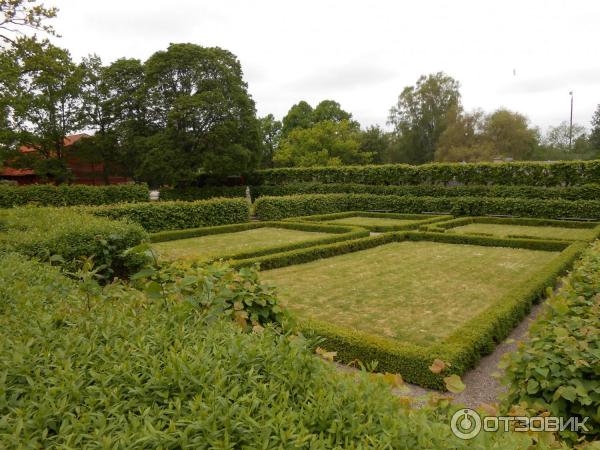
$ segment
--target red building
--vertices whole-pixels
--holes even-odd
[[[104,167],[103,163],[93,163],[84,161],[77,157],[76,152],[69,152],[67,159],[67,166],[72,175],[72,181],[74,184],[97,185],[126,183],[132,181],[125,177],[110,176],[106,184],[103,173]],[[35,172],[33,169],[25,168],[15,168],[5,165],[0,172],[0,179],[16,181],[20,185],[35,184],[44,182]],[[89,137],[87,134],[78,134],[65,137],[64,143],[64,147],[68,147],[74,144],[83,138]],[[24,154],[36,152],[36,148],[21,146],[18,151]]]

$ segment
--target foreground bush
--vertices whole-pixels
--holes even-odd
[[[103,186],[71,185],[62,185],[58,186],[41,184],[40,185],[18,186],[0,185],[0,208],[8,208],[30,204],[35,204],[41,206],[64,206],[87,205],[98,205],[128,202],[149,202],[149,192],[146,184],[127,184]]]
[[[125,204],[86,209],[96,215],[116,219],[121,219],[125,218],[139,224],[150,232],[232,224],[245,222],[249,221],[250,207],[246,199],[235,199],[215,198],[215,199],[191,202],[179,201],[151,203]]]
[[[559,290],[548,300],[543,314],[530,328],[528,341],[521,345],[518,351],[508,355],[503,362],[506,370],[505,379],[508,389],[503,405],[517,412],[524,410],[536,415],[546,412],[558,417],[590,417],[586,424],[591,431],[583,434],[588,440],[600,439],[600,242],[588,250],[569,276],[565,278]],[[566,432],[562,435],[574,443],[579,436]]]
[[[462,441],[452,436],[446,416],[427,407],[416,410],[407,409],[381,381],[372,381],[363,376],[359,380],[337,373],[333,367],[311,355],[303,338],[283,335],[269,327],[248,333],[228,320],[212,318],[185,297],[176,302],[153,301],[145,294],[122,285],[108,285],[89,302],[86,290],[47,266],[10,254],[0,260],[0,438],[3,448],[335,448],[454,449],[471,448],[524,449],[531,445],[527,434],[482,434],[473,441]],[[252,283],[243,288],[250,292]]]
[[[457,215],[477,216],[491,214],[551,218],[577,218],[600,219],[600,200],[590,200],[571,201],[563,200],[540,200],[521,198],[439,197],[425,197],[360,194],[317,194],[275,197],[260,197],[255,203],[255,214],[262,220],[278,220],[290,217],[358,210],[364,211],[379,210],[403,213],[417,213],[430,212]]]
[[[124,256],[123,252],[129,248],[138,244],[147,236],[140,226],[120,221],[115,221],[83,213],[70,208],[47,208],[23,207],[0,211],[0,251],[11,251],[20,253],[29,257],[44,260],[60,257],[67,271],[78,270],[80,257],[93,257],[96,266],[104,266],[103,272],[106,276],[114,274],[124,276],[130,271],[134,269],[136,264],[133,257]]]

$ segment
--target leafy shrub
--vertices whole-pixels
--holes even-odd
[[[225,320],[210,320],[190,300],[167,304],[121,285],[107,285],[91,304],[84,300],[78,286],[47,266],[11,254],[0,259],[0,314],[0,384],[3,394],[0,403],[0,440],[5,448],[125,448],[346,448],[443,449],[484,448],[521,449],[530,447],[532,440],[526,433],[481,433],[474,441],[462,441],[451,434],[446,410],[427,407],[412,410],[392,395],[384,377],[348,377],[314,356],[307,348],[312,344],[299,337],[283,335],[269,327],[249,333]]]
[[[522,344],[516,352],[508,354],[504,360],[505,380],[508,390],[503,403],[506,409],[513,407],[518,413],[525,410],[536,415],[545,412],[567,419],[571,417],[590,417],[586,424],[590,431],[581,435],[592,441],[600,438],[600,243],[597,242],[587,251],[568,277],[564,278],[558,291],[550,295],[540,318],[534,322],[529,331],[529,339]],[[566,430],[562,435],[573,444],[580,437]]]
[[[216,198],[216,199],[187,202],[181,201],[131,204],[111,205],[94,208],[86,209],[96,215],[113,219],[121,219],[125,218],[139,224],[146,230],[150,232],[222,225],[246,222],[249,220],[250,206],[245,199],[232,199]]]
[[[366,211],[373,210],[386,210],[391,212],[410,213],[430,212],[472,216],[495,214],[550,218],[579,218],[600,219],[600,201],[584,200],[577,201],[557,200],[539,200],[519,198],[444,197],[420,197],[361,194],[317,194],[277,197],[261,197],[255,203],[255,214],[262,220],[279,220],[290,217],[358,210]]]
[[[2,228],[0,235],[0,251],[14,251],[33,258],[48,260],[52,257],[61,256],[65,263],[65,269],[71,271],[76,270],[79,258],[93,256],[96,265],[105,266],[107,275],[112,273],[123,276],[137,267],[137,262],[132,257],[122,256],[125,250],[140,243],[147,235],[139,225],[97,217],[69,208],[46,208],[22,207],[0,211],[0,221]]]
[[[8,208],[26,205],[31,203],[41,206],[64,206],[87,205],[98,205],[131,202],[145,202],[149,201],[148,187],[144,184],[128,184],[101,186],[73,185],[62,185],[58,186],[41,184],[40,185],[14,186],[0,185],[0,208]]]
[[[251,182],[255,185],[278,185],[288,183],[304,183],[308,182],[329,183],[351,183],[377,185],[384,185],[455,184],[453,183],[484,185],[490,184],[505,185],[554,186],[568,186],[600,183],[600,161],[570,161],[549,163],[527,162],[497,163],[473,163],[467,164],[445,163],[435,163],[416,166],[401,164],[393,164],[387,165],[293,168],[270,169],[259,171]]]
[[[583,200],[596,200],[600,198],[600,184],[588,184],[579,186],[557,187],[524,186],[520,185],[458,185],[450,186],[435,184],[403,185],[382,185],[326,183],[285,183],[287,184],[252,186],[252,197],[310,194],[347,193],[407,196],[456,197],[490,197],[546,199]]]

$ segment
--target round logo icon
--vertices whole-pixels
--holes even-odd
[[[478,435],[481,429],[482,422],[478,412],[468,408],[464,408],[456,411],[451,418],[451,428],[454,435],[461,439],[466,440],[472,439]]]

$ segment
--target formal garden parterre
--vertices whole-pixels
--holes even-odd
[[[519,404],[519,412],[591,417],[592,429],[583,435],[561,434],[566,443],[597,438],[600,406],[598,316],[598,247],[588,244],[598,236],[599,202],[591,198],[573,199],[570,184],[585,190],[596,181],[595,165],[544,167],[546,182],[562,195],[541,200],[525,197],[431,196],[344,192],[258,197],[253,206],[244,198],[212,198],[205,200],[122,203],[101,205],[82,198],[69,207],[20,206],[17,201],[0,212],[0,309],[4,400],[0,404],[0,437],[13,447],[25,442],[34,447],[84,446],[93,441],[117,446],[133,439],[153,447],[187,442],[200,447],[223,441],[225,432],[236,445],[351,446],[368,439],[372,446],[399,448],[462,448],[468,445],[450,435],[447,404],[413,410],[389,401],[388,388],[373,380],[356,382],[309,355],[314,350],[337,352],[336,360],[402,376],[407,381],[444,391],[447,377],[469,371],[520,323],[533,305],[559,286],[530,340],[505,363],[508,392],[501,407],[505,412]],[[302,176],[286,174],[291,182],[314,183],[315,174],[334,183],[369,183],[406,173],[406,169],[357,169],[304,171]],[[480,448],[527,448],[532,437],[512,433],[489,433],[476,438]],[[225,398],[238,403],[237,428],[199,411],[227,404]],[[436,176],[456,178],[458,172],[443,167],[413,174],[413,187]],[[257,434],[251,424],[265,396],[274,399],[259,417],[270,429]],[[316,409],[300,413],[284,393],[295,392],[295,401],[312,398]],[[497,180],[507,179],[507,168],[481,167],[481,171]],[[388,420],[363,425],[352,420],[358,413]],[[209,385],[215,395],[196,406],[193,399],[206,393]],[[473,167],[465,167],[468,182],[481,183]],[[536,168],[528,179],[540,189]],[[332,422],[341,423],[342,435],[331,431]],[[518,165],[511,169],[523,174],[532,168]],[[558,282],[577,260],[571,275]],[[249,222],[252,213],[261,221]]]

